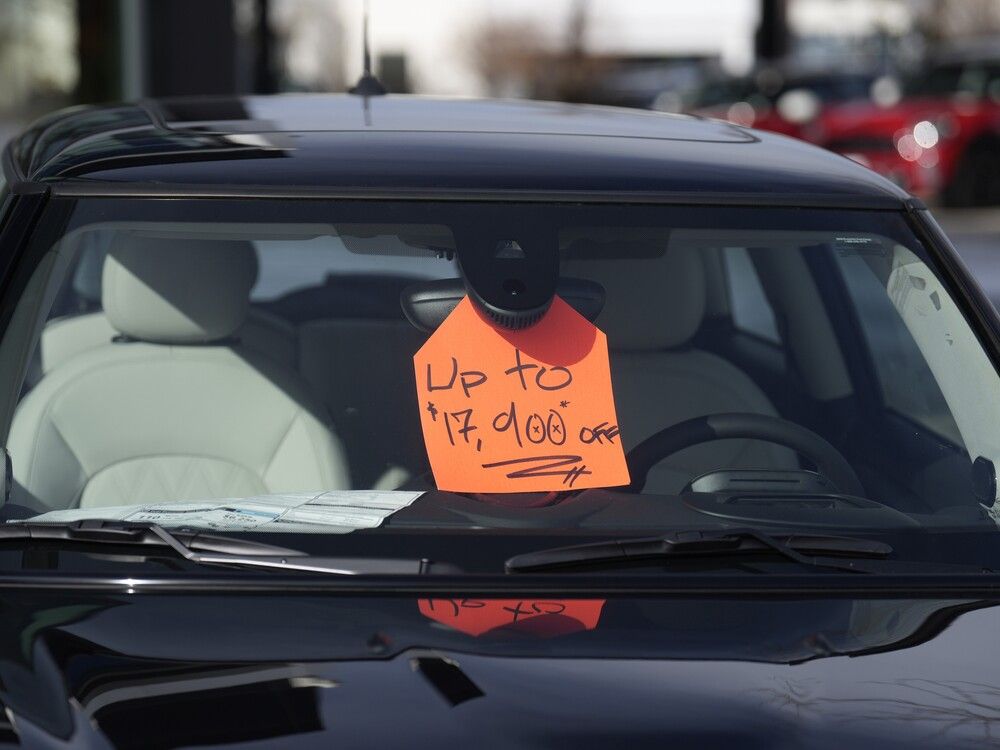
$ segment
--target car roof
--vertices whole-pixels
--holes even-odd
[[[640,110],[537,102],[388,96],[366,97],[346,94],[184,98],[64,110],[37,123],[10,146],[8,160],[26,182],[47,184],[53,192],[128,195],[278,195],[549,196],[593,196],[783,204],[897,207],[909,196],[891,183],[847,159],[783,136],[750,130],[720,121]]]

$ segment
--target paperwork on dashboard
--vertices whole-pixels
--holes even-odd
[[[387,517],[414,502],[421,492],[386,491],[331,491],[258,496],[238,499],[224,499],[195,502],[168,502],[140,505],[99,507],[52,511],[33,517],[30,521],[45,522],[67,522],[83,519],[103,519],[153,523],[166,527],[186,527],[224,531],[244,531],[346,533],[357,529],[374,528],[382,524]]]

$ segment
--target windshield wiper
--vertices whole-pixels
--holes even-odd
[[[654,537],[630,538],[547,549],[515,556],[506,561],[505,568],[508,573],[538,572],[583,566],[592,567],[611,567],[639,561],[701,557],[714,558],[775,554],[804,565],[858,573],[870,572],[851,563],[827,559],[831,557],[884,558],[893,552],[890,545],[877,541],[847,537],[796,534],[771,536],[752,529],[726,529],[706,531],[678,531]]]
[[[301,551],[238,538],[191,532],[171,532],[154,523],[91,519],[62,523],[15,521],[0,525],[0,543],[15,540],[40,540],[133,546],[151,545],[171,549],[185,559],[200,565],[221,565],[346,575],[409,575],[458,572],[454,566],[418,559],[376,558],[361,557],[347,558],[315,557]]]

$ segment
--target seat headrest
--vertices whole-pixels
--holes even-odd
[[[697,248],[671,247],[661,256],[648,258],[568,258],[562,264],[561,275],[587,279],[601,283],[607,292],[605,306],[595,322],[607,335],[610,349],[621,351],[649,351],[678,347],[688,342],[698,330],[704,318],[706,306],[705,274],[703,261]]]
[[[227,338],[237,331],[244,322],[249,304],[249,294],[257,274],[256,254],[250,242],[151,238],[122,233],[112,243],[103,267],[102,282],[102,300],[105,313],[112,326],[127,337],[150,342],[169,344],[190,344],[207,343]]]

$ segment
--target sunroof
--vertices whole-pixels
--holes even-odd
[[[427,99],[412,97],[373,97],[314,95],[286,95],[282,96],[220,99],[176,99],[157,102],[154,106],[164,126],[177,131],[224,134],[256,132],[380,131],[562,134],[569,135],[626,137],[738,143],[752,140],[752,136],[725,123],[700,121],[689,117],[636,110],[625,112],[619,109],[526,101],[482,101],[462,99]]]

